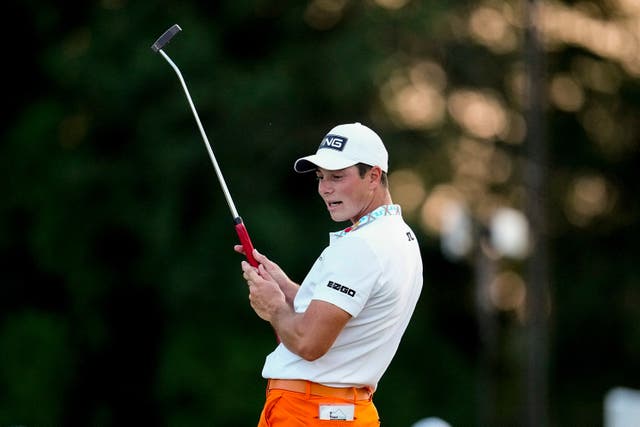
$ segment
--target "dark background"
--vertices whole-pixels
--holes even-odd
[[[411,171],[425,193],[404,193],[396,202],[417,201],[417,209],[405,208],[405,215],[419,237],[424,263],[424,292],[395,360],[383,378],[375,400],[385,426],[409,426],[420,418],[437,415],[456,426],[483,425],[489,411],[495,425],[524,425],[526,322],[521,307],[492,307],[491,316],[497,333],[495,363],[488,373],[479,355],[484,351],[476,318],[475,285],[478,282],[472,257],[451,258],[441,250],[439,233],[428,227],[424,206],[435,188],[457,188],[476,222],[487,225],[487,212],[498,204],[523,209],[522,167],[527,137],[475,131],[455,112],[456,93],[482,93],[481,106],[497,100],[512,129],[518,128],[526,102],[516,89],[526,72],[522,3],[495,1],[198,1],[135,2],[125,0],[88,1],[76,5],[33,0],[7,2],[2,35],[4,113],[1,115],[0,176],[0,425],[188,425],[255,426],[265,396],[261,365],[275,343],[272,330],[251,311],[233,245],[237,239],[226,204],[175,73],[149,46],[174,22],[184,29],[164,50],[181,68],[240,213],[255,244],[299,282],[327,242],[327,233],[347,225],[332,223],[317,196],[313,177],[299,176],[292,171],[293,160],[314,151],[325,132],[338,123],[360,121],[379,131],[391,155],[391,170]],[[613,37],[608,50],[597,44],[602,27],[594,27],[592,39],[562,34],[562,27],[542,27],[545,42],[545,139],[549,155],[547,192],[549,229],[541,238],[547,239],[550,255],[547,364],[549,425],[602,425],[604,396],[613,386],[640,388],[640,274],[637,265],[640,68],[628,52],[637,52],[639,34],[632,33],[640,14],[629,2],[583,1],[578,8],[570,0],[555,4],[569,17],[567,28],[584,28],[585,22],[610,23],[610,30],[631,36],[620,47]],[[409,120],[400,110],[417,99],[444,99],[441,115],[432,121]],[[472,171],[500,168],[490,157],[479,156],[485,146],[509,160],[513,168],[502,182],[484,181]],[[497,269],[510,269],[524,276],[526,260],[494,260]],[[426,80],[441,98],[418,98]],[[420,104],[411,110],[418,115],[434,103]],[[484,386],[490,385],[492,396],[487,404]],[[481,124],[496,118],[480,113]]]

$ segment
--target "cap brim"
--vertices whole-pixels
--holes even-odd
[[[318,154],[311,155],[298,159],[294,164],[294,170],[299,173],[303,173],[312,171],[319,167],[328,170],[340,170],[354,165],[359,162],[348,159],[346,159],[341,155],[335,155],[332,150],[321,150]]]

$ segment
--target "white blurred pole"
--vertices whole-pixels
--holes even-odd
[[[449,423],[445,421],[440,418],[434,417],[429,417],[420,420],[414,423],[411,427],[452,427]]]
[[[605,397],[604,406],[604,427],[637,427],[640,423],[640,391],[621,387],[616,387],[608,392]]]
[[[477,225],[477,236],[474,257],[474,263],[476,311],[476,316],[478,324],[480,343],[480,348],[478,358],[479,363],[477,389],[477,425],[484,426],[496,426],[497,418],[496,391],[496,366],[498,362],[498,343],[499,327],[494,306],[490,300],[490,286],[496,275],[496,262],[487,256],[483,247],[488,245],[487,239]]]

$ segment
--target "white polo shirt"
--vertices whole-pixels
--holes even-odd
[[[314,361],[307,361],[291,352],[281,343],[267,358],[261,375],[266,378],[291,379],[302,379],[337,387],[354,387],[369,386],[374,389],[393,358],[416,305],[422,286],[422,262],[418,244],[413,232],[403,220],[399,204],[382,206],[360,219],[354,226],[330,235],[330,245],[323,251],[302,283],[294,301],[294,310],[299,313],[304,312],[312,300],[322,300],[335,305],[348,312],[352,316],[327,353]]]

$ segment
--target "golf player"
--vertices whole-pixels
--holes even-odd
[[[337,222],[350,221],[351,226],[330,235],[330,241],[300,285],[292,281],[277,264],[256,250],[252,253],[259,264],[257,268],[242,260],[241,267],[249,288],[249,302],[257,315],[272,325],[281,343],[267,357],[261,374],[267,379],[267,396],[258,427],[335,426],[380,426],[380,420],[372,398],[380,379],[392,360],[418,300],[422,286],[422,262],[416,236],[403,219],[400,206],[393,204],[387,182],[388,154],[380,137],[369,128],[359,123],[337,125],[323,138],[316,153],[296,160],[294,168],[298,173],[313,172],[317,175],[319,193],[332,219]],[[235,251],[243,253],[242,245],[235,245]]]

